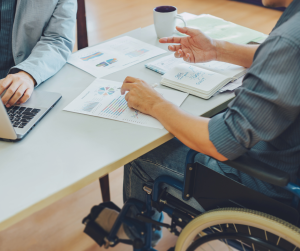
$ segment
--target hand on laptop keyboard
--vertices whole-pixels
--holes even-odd
[[[36,109],[24,107],[14,106],[13,107],[7,108],[6,109],[10,119],[13,125],[13,127],[22,128],[24,128],[40,111],[40,109]]]

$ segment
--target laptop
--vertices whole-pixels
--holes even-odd
[[[24,104],[17,106],[6,108],[0,99],[0,140],[16,142],[22,140],[35,126],[54,106],[61,98],[62,96],[57,93],[37,91],[34,91],[30,99]]]

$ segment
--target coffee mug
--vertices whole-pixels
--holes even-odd
[[[184,19],[179,15],[177,13],[177,8],[173,6],[160,6],[155,8],[154,8],[153,12],[155,29],[157,34],[158,38],[167,37],[173,36],[173,35],[175,31],[176,18],[182,20],[186,28],[186,23]]]

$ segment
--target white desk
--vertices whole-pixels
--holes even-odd
[[[0,142],[0,231],[58,200],[82,188],[92,182],[173,138],[171,134],[164,130],[150,128],[104,119],[62,111],[64,107],[76,97],[93,81],[94,77],[70,65],[66,65],[59,73],[40,86],[38,90],[57,92],[61,93],[63,98],[53,109],[29,134],[24,140],[18,143]],[[210,116],[225,108],[234,95],[225,93],[214,97],[207,101],[190,95],[182,106],[182,109],[192,114]],[[105,77],[110,80],[123,81],[129,75],[141,78],[150,83],[160,82],[161,75],[144,68],[145,62]],[[158,44],[153,25],[127,34],[146,42],[167,49],[167,45]]]

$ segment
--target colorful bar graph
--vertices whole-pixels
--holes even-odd
[[[84,57],[80,58],[84,61],[88,61],[95,58],[99,57],[104,54],[100,52],[96,52],[98,53],[95,53],[91,55]]]
[[[109,115],[113,117],[117,117],[121,115],[127,108],[127,102],[124,97],[125,96],[120,96],[119,98],[115,99],[100,112],[103,113],[107,115]]]
[[[126,56],[129,56],[131,58],[137,57],[144,54],[150,50],[144,49],[139,49],[141,50],[136,50],[126,54]]]

